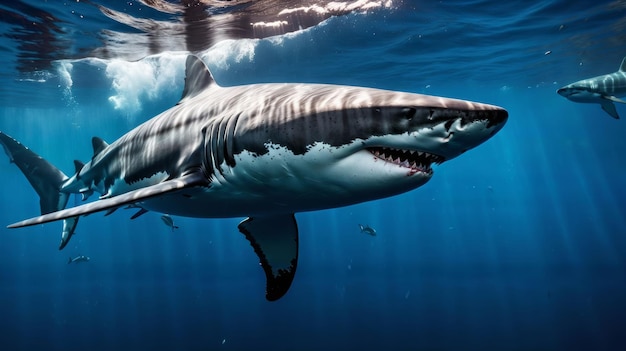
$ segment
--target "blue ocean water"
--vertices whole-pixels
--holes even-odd
[[[241,218],[219,219],[173,218],[180,229],[172,233],[154,212],[129,221],[132,212],[119,210],[106,218],[98,213],[81,219],[76,235],[63,251],[57,251],[60,225],[55,223],[15,230],[0,229],[0,345],[7,350],[267,350],[626,350],[626,161],[626,125],[606,114],[597,104],[576,104],[556,94],[556,89],[573,81],[616,71],[626,53],[626,1],[563,1],[509,2],[486,0],[448,2],[386,2],[372,9],[336,15],[301,31],[262,38],[219,38],[201,53],[220,85],[266,82],[316,82],[366,86],[473,100],[504,106],[510,113],[505,128],[484,144],[436,168],[432,181],[407,194],[344,208],[297,214],[300,231],[300,255],[297,275],[288,294],[276,303],[264,299],[265,278],[251,247],[236,228]],[[92,135],[111,142],[135,126],[176,103],[183,89],[185,50],[181,49],[181,37],[164,31],[156,46],[130,36],[146,39],[145,28],[107,15],[98,5],[166,27],[180,23],[180,16],[147,7],[145,2],[69,2],[3,1],[0,5],[0,80],[0,128],[70,174],[75,160],[90,160]],[[39,215],[39,199],[19,170],[5,158],[0,171],[0,225]],[[378,230],[375,238],[359,232],[358,223],[367,223]],[[83,254],[91,257],[88,263],[67,265],[67,258]],[[226,11],[246,11],[244,3]],[[120,47],[99,50],[115,42]],[[283,5],[268,1],[268,8]],[[626,116],[623,104],[617,111]],[[69,205],[82,203],[75,197]]]

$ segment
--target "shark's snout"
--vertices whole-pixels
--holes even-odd
[[[508,119],[508,111],[502,108],[498,108],[489,113],[488,116],[489,123],[486,128],[495,127],[497,128],[498,129],[492,132],[494,133],[500,130],[504,125]]]
[[[446,113],[450,113],[450,117],[446,120],[435,126],[427,130],[422,130],[418,132],[417,136],[427,135],[428,139],[420,142],[426,145],[425,151],[429,151],[442,157],[446,160],[454,158],[465,152],[483,143],[492,137],[503,128],[508,119],[508,113],[505,109],[495,106],[475,103],[471,109],[457,112],[451,111],[446,111]]]
[[[566,86],[558,89],[557,92],[558,94],[566,98],[567,98],[573,94],[574,93],[573,90]]]
[[[575,84],[571,84],[561,88],[557,90],[557,93],[562,96],[571,101],[577,102],[588,103],[600,102],[599,99],[602,98],[602,95],[598,93],[587,87]]]

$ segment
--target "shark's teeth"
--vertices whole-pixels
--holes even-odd
[[[413,150],[408,150],[383,147],[369,147],[367,150],[378,158],[390,163],[396,164],[401,167],[408,168],[414,171],[430,174],[434,173],[431,167],[433,163],[439,164],[445,161],[443,157],[426,152]]]

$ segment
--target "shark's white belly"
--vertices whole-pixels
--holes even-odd
[[[183,216],[213,218],[239,217],[300,212],[334,208],[382,198],[411,190],[425,184],[431,177],[418,174],[409,174],[406,168],[376,160],[368,151],[361,151],[348,158],[336,157],[343,151],[339,148],[334,148],[333,152],[328,152],[329,146],[318,144],[304,155],[295,155],[287,149],[273,146],[268,153],[261,156],[243,153],[237,157],[236,166],[232,168],[222,164],[222,172],[216,172],[210,186],[185,189],[174,194],[161,196],[138,204],[149,210]]]

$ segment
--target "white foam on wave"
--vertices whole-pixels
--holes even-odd
[[[74,66],[80,63],[84,63],[89,67],[96,68],[96,72],[101,71],[110,82],[110,87],[114,94],[107,98],[112,108],[128,115],[134,115],[141,111],[144,103],[156,101],[164,93],[172,92],[183,84],[184,78],[184,69],[187,52],[166,52],[158,55],[150,56],[138,61],[128,61],[120,59],[112,59],[86,58],[75,60],[59,60],[56,65],[60,83],[60,87],[70,94],[72,88],[81,88],[73,83],[76,78],[72,74],[86,74],[83,70],[75,71]]]
[[[182,87],[184,83],[185,63],[188,52],[165,52],[133,62],[129,62],[121,59],[103,60],[105,75],[111,82],[111,88],[116,93],[108,98],[113,108],[127,114],[134,115],[142,110],[143,104],[157,100],[164,94],[182,92]],[[248,61],[253,63],[256,44],[256,40],[226,40],[217,44],[210,49],[200,54],[202,59],[213,67],[222,70],[228,70],[231,64]]]
[[[200,55],[203,61],[209,64],[213,67],[222,70],[228,70],[233,62],[236,64],[243,62],[253,62],[255,57],[255,51],[259,41],[258,39],[245,39],[233,40],[229,39],[221,41],[202,53]]]
[[[63,98],[68,106],[75,106],[76,102],[73,96],[72,91],[73,82],[72,75],[73,65],[70,61],[64,60],[56,63],[56,69],[59,81],[59,86],[62,90]]]
[[[173,93],[181,91],[184,81],[185,62],[188,52],[182,51],[178,52],[166,52],[146,57],[138,61],[128,61],[120,59],[110,59],[88,58],[76,60],[62,60],[57,62],[56,69],[60,83],[60,87],[71,95],[72,88],[80,89],[79,85],[75,86],[73,74],[84,74],[84,70],[75,70],[74,66],[79,63],[83,63],[104,73],[104,77],[110,82],[110,87],[113,94],[108,97],[108,101],[113,109],[130,116],[138,114],[146,103],[157,101],[164,94]],[[258,39],[248,40],[226,40],[199,54],[201,58],[213,68],[220,70],[228,70],[232,64],[253,62]]]
[[[141,111],[143,101],[156,101],[163,92],[172,92],[183,81],[186,54],[181,52],[177,53],[167,52],[158,55],[146,57],[140,61],[130,62],[118,59],[106,61],[105,75],[111,80],[111,88],[116,93],[108,98],[113,108],[131,114],[135,114]]]
[[[67,89],[71,89],[73,82],[71,73],[73,69],[73,64],[69,61],[65,60],[63,61],[59,61],[56,66],[57,68],[57,73],[59,77],[60,84]]]

